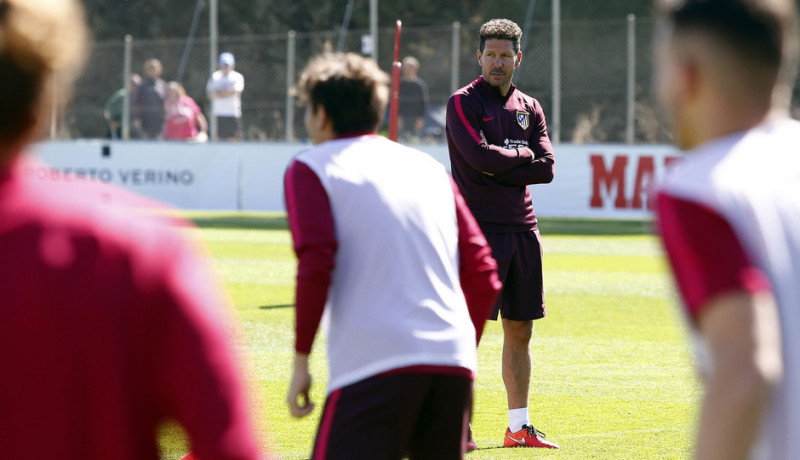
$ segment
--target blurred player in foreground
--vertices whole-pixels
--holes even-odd
[[[697,436],[696,457],[700,459],[738,459],[743,458],[800,459],[800,248],[800,124],[788,119],[788,107],[797,64],[797,25],[793,0],[687,0],[660,3],[658,58],[659,95],[673,122],[677,145],[689,154],[669,172],[658,191],[657,204],[660,231],[699,346],[699,364],[706,386]]]
[[[289,411],[298,418],[310,414],[314,407],[309,396],[311,381],[307,359],[326,304],[330,321],[327,339],[330,374],[328,395],[315,442],[313,458],[344,459],[398,459],[402,457],[440,459],[460,458],[466,450],[467,423],[472,399],[472,382],[476,369],[476,346],[499,286],[490,249],[444,167],[426,154],[390,141],[375,134],[388,100],[388,76],[372,61],[354,54],[326,54],[311,60],[298,81],[299,96],[306,105],[305,123],[315,147],[296,156],[285,174],[285,191],[288,216],[298,262],[296,297],[296,333],[294,371],[288,394]]]
[[[522,58],[520,47],[521,29],[508,19],[494,19],[481,26],[477,59],[483,73],[479,78],[454,93],[448,101],[446,131],[453,176],[493,250],[503,288],[489,319],[496,320],[500,312],[504,333],[502,360],[502,374],[507,393],[508,425],[504,438],[504,446],[559,448],[557,444],[544,439],[544,434],[534,428],[529,419],[528,400],[532,366],[530,347],[534,320],[543,318],[546,314],[543,285],[541,241],[528,184],[550,183],[554,174],[554,154],[547,132],[544,113],[538,101],[518,90],[512,83],[513,75]],[[470,436],[470,449],[478,448]]]
[[[77,0],[4,0],[0,2],[0,238],[0,369],[0,455],[4,458],[77,459],[158,459],[157,435],[160,425],[171,418],[182,425],[200,459],[256,459],[259,455],[238,369],[227,343],[225,302],[200,254],[166,224],[166,218],[134,213],[121,204],[145,205],[149,202],[76,176],[58,175],[24,153],[50,118],[53,100],[63,102],[87,55],[87,31],[83,12]]]

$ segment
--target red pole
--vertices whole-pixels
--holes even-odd
[[[399,61],[399,49],[402,25],[400,20],[396,20],[396,25],[394,49],[394,59],[392,68],[390,100],[389,135],[389,140],[397,141],[398,137],[398,107],[400,88],[401,64]]]

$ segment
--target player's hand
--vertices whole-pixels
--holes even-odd
[[[298,354],[295,358],[294,369],[287,396],[287,402],[292,416],[300,418],[309,415],[313,410],[315,406],[310,397],[310,390],[312,381],[311,376],[308,370],[308,355],[302,355]]]

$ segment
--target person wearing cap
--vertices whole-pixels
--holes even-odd
[[[216,117],[217,123],[217,139],[225,139],[231,141],[242,139],[241,106],[241,94],[244,88],[244,78],[242,74],[234,70],[235,64],[235,56],[229,52],[223,52],[219,57],[219,70],[215,71],[208,81],[206,89],[208,98],[212,101],[212,116]]]

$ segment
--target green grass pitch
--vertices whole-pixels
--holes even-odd
[[[532,345],[533,373],[529,408],[533,424],[562,446],[560,451],[500,448],[507,422],[505,393],[500,372],[502,330],[498,323],[489,323],[479,349],[479,374],[475,384],[475,401],[472,425],[479,450],[467,455],[469,460],[529,458],[598,459],[631,459],[688,458],[691,453],[700,388],[694,376],[685,327],[679,313],[669,275],[658,242],[645,222],[542,219],[540,225],[544,249],[544,271],[548,317],[535,323]],[[199,228],[190,231],[206,245],[233,300],[244,335],[240,348],[251,360],[252,385],[265,440],[281,459],[308,459],[324,398],[327,373],[323,339],[318,336],[312,356],[313,397],[318,406],[313,415],[301,420],[290,417],[285,400],[293,353],[293,310],[295,261],[284,215],[257,213],[189,213]],[[187,451],[179,430],[170,426],[162,436],[163,458],[178,458]]]

